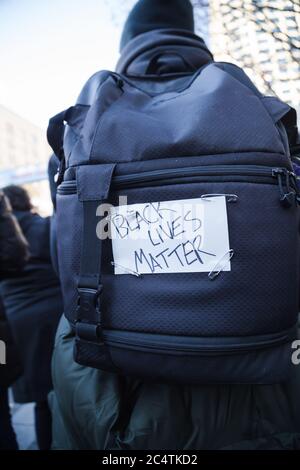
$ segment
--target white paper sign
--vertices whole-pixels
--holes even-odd
[[[229,250],[229,241],[226,202],[225,196],[218,196],[205,199],[200,198],[127,205],[110,208],[111,232],[115,274],[155,274],[193,272],[211,272]],[[222,271],[230,271],[231,267],[229,259],[222,267]]]

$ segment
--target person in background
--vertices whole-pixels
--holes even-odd
[[[56,200],[57,184],[56,179],[58,175],[59,160],[55,154],[52,154],[49,160],[48,165],[48,179],[51,198],[53,206],[53,213],[50,222],[50,251],[51,255],[52,265],[57,275],[58,275],[58,258],[57,251],[56,228]]]
[[[13,214],[11,205],[9,201],[2,191],[0,191],[0,277],[11,274],[12,275],[24,267],[25,262],[29,259],[29,249],[27,241],[23,234],[18,222],[16,218]]]
[[[11,330],[5,314],[4,305],[0,297],[0,340],[4,342],[5,346],[5,363],[0,365],[0,450],[18,450],[18,445],[11,421],[11,417],[8,399],[8,388],[20,375],[22,371],[22,367],[19,352],[13,339]],[[12,214],[11,208],[7,199],[1,191],[0,193],[0,279],[6,276],[11,276],[23,267],[29,256],[28,245],[15,218]]]
[[[15,433],[12,425],[9,401],[8,389],[21,374],[22,372],[22,365],[18,349],[13,339],[11,329],[6,317],[5,310],[1,297],[0,298],[0,340],[4,342],[5,346],[5,364],[0,364],[0,450],[17,450],[18,446]]]
[[[30,256],[24,268],[12,277],[7,277],[2,280],[1,287],[2,298],[13,333],[21,352],[24,366],[24,374],[13,384],[13,393],[15,401],[19,403],[35,402],[35,423],[38,445],[41,450],[49,449],[51,445],[51,414],[46,397],[52,388],[50,367],[54,338],[59,319],[63,311],[63,306],[59,281],[52,267],[50,255],[50,217],[44,218],[35,213],[28,194],[25,189],[14,185],[3,188],[4,193],[9,199],[14,213],[29,244]]]

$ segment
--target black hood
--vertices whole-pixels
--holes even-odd
[[[146,78],[148,73],[149,64],[153,58],[159,55],[164,55],[166,63],[164,68],[169,73],[179,73],[178,64],[168,60],[170,52],[181,56],[191,65],[189,71],[196,70],[213,60],[213,56],[207,47],[203,39],[196,35],[185,30],[175,30],[167,28],[168,29],[160,29],[141,34],[130,41],[123,50],[116,67],[116,72],[132,77],[137,77]],[[77,104],[86,105],[91,105],[94,100],[101,83],[107,78],[107,72],[100,71],[91,76],[84,86],[77,100]]]
[[[203,39],[193,33],[186,30],[178,29],[158,29],[138,35],[127,44],[124,48],[116,67],[116,72],[128,75],[146,75],[150,59],[161,54],[178,54],[191,64],[192,68],[197,69],[203,65],[213,60],[213,56],[207,47]]]

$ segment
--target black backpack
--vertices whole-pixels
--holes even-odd
[[[164,91],[153,91],[147,80],[138,82],[117,74],[105,71],[98,74],[99,83],[92,106],[78,104],[51,119],[47,135],[54,151],[62,159],[57,201],[58,259],[64,297],[65,315],[76,332],[74,359],[83,365],[157,381],[188,383],[273,383],[288,379],[292,369],[292,342],[296,338],[299,297],[299,195],[290,155],[288,137],[296,134],[295,110],[273,97],[262,96],[242,71],[231,64],[209,63],[192,75],[168,79],[157,77],[156,84],[167,83]]]

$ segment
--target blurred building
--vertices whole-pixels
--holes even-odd
[[[0,105],[0,187],[11,184],[24,185],[31,195],[32,201],[41,213],[46,214],[51,212],[51,203],[49,193],[47,177],[47,166],[51,150],[47,142],[45,132],[27,120],[22,118],[13,112]]]
[[[291,38],[296,45],[300,46],[300,10],[299,5],[295,8],[290,0],[274,0],[270,2],[257,2],[233,0],[229,2],[221,0],[210,0],[210,44],[216,60],[233,62],[242,67],[255,83],[260,90],[269,94],[274,93],[281,99],[287,102],[300,110],[300,49],[292,48],[286,39]],[[275,38],[284,38],[285,44]]]

